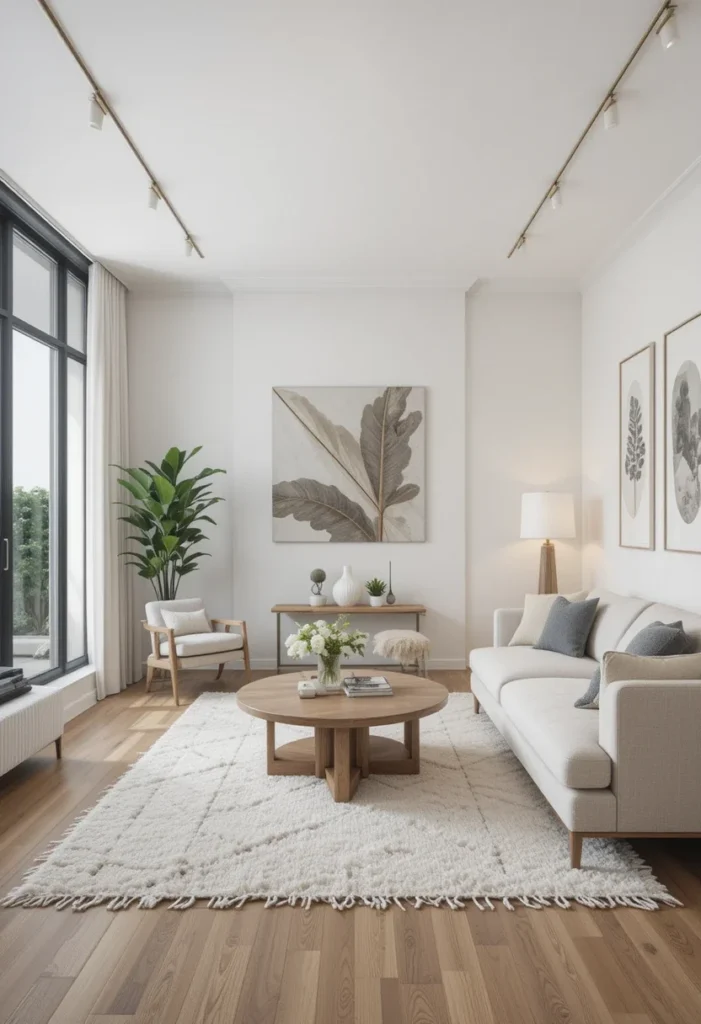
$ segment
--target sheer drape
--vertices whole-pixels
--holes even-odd
[[[113,503],[122,499],[114,464],[129,465],[126,294],[124,286],[97,262],[89,270],[86,433],[87,437],[87,599],[88,655],[96,670],[98,699],[118,692],[135,680],[132,665],[132,629],[130,572],[117,553],[125,548],[127,527],[117,519],[120,510]]]

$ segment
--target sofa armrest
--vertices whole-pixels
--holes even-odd
[[[601,696],[599,718],[599,743],[613,760],[612,787],[617,803],[617,830],[621,832],[662,832],[701,833],[701,744],[699,740],[699,724],[701,720],[701,680],[651,681],[631,680],[616,682],[606,687]]]
[[[507,646],[515,633],[518,626],[523,616],[523,608],[502,608],[495,610],[493,621],[493,643],[495,647]]]

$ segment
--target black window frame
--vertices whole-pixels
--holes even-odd
[[[31,678],[32,685],[47,683],[88,663],[86,634],[84,638],[84,655],[67,661],[67,371],[69,357],[87,367],[87,303],[89,259],[69,242],[30,206],[0,181],[0,539],[0,665],[13,665],[12,635],[13,575],[12,511],[13,493],[13,421],[12,368],[13,334],[15,330],[49,347],[57,354],[56,437],[56,494],[53,498],[56,512],[55,537],[58,543],[55,558],[56,579],[50,590],[57,595],[56,622],[56,666]],[[13,236],[16,231],[56,262],[56,336],[50,335],[13,315]],[[67,278],[68,272],[85,285],[84,329],[83,352],[67,345]],[[85,482],[86,432],[86,369],[84,371],[83,418],[83,478]],[[84,484],[83,503],[84,524],[86,516],[86,489]],[[85,580],[86,561],[84,529],[83,567]],[[84,606],[84,629],[87,634],[87,608]],[[9,629],[2,628],[4,622],[9,622]]]

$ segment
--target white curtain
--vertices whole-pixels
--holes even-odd
[[[98,699],[118,692],[135,680],[132,665],[132,628],[130,571],[117,553],[125,549],[127,525],[118,521],[119,509],[114,502],[123,498],[114,465],[129,465],[126,303],[126,288],[100,264],[94,263],[90,269],[88,312],[86,433],[87,437],[87,593],[88,655],[95,668]]]

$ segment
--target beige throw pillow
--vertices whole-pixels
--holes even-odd
[[[213,631],[204,609],[185,612],[178,612],[167,609],[160,609],[166,627],[173,629],[175,636],[180,636],[201,633],[208,633]]]
[[[601,667],[600,701],[607,685],[623,680],[668,680],[701,679],[701,653],[669,656],[643,656],[621,652],[609,651],[604,654]]]
[[[524,602],[524,612],[520,623],[513,637],[509,642],[509,646],[533,645],[538,642],[543,632],[549,613],[558,594],[526,594]],[[582,591],[564,596],[571,602],[582,602],[587,596],[588,591]]]

